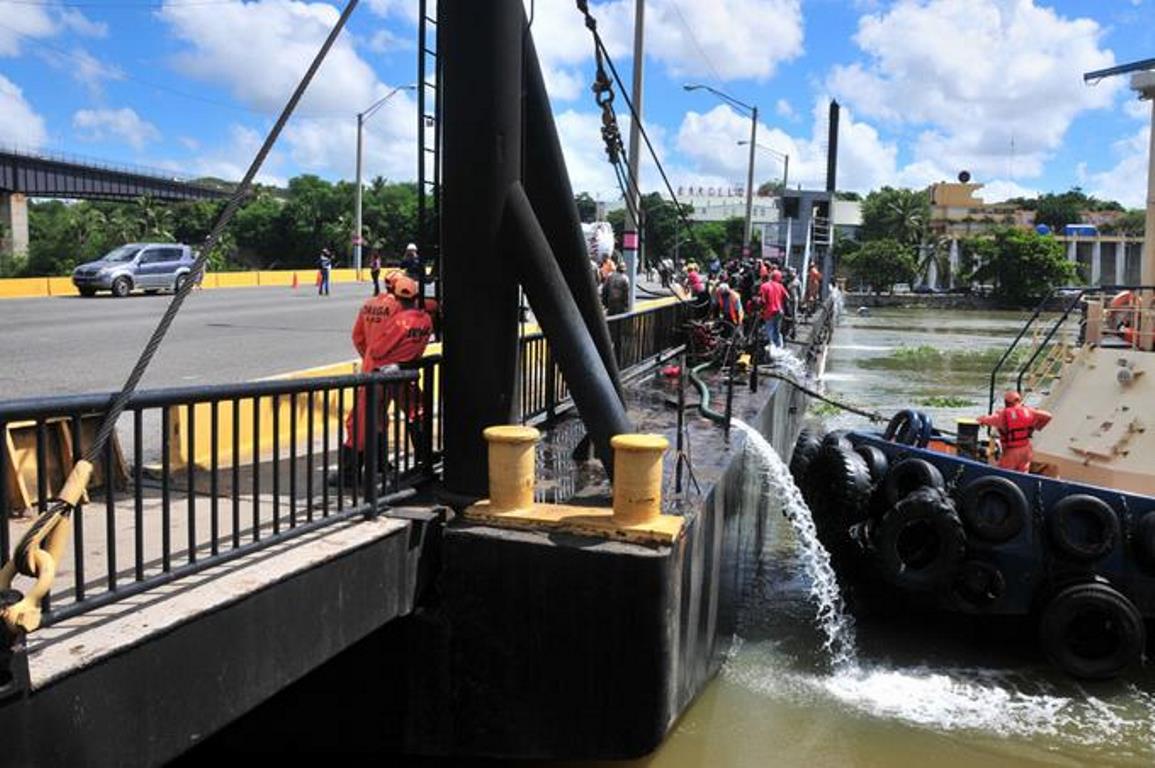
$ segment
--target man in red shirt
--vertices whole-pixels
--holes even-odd
[[[373,372],[418,359],[423,355],[433,330],[431,317],[417,305],[418,284],[407,276],[398,276],[393,286],[394,296],[377,296],[366,301],[355,322],[352,337],[355,347],[362,358],[361,372]],[[388,437],[383,418],[391,406],[406,408],[408,436],[419,451],[422,444],[421,393],[416,381],[403,386],[393,385],[387,386],[378,418],[378,435]],[[356,408],[347,415],[342,480],[347,484],[355,484],[365,444],[366,422],[365,395],[363,391],[357,399]]]
[[[1007,391],[1004,395],[1005,407],[992,414],[978,417],[979,424],[997,429],[1002,450],[1002,454],[998,463],[999,467],[1028,473],[1033,457],[1033,452],[1030,439],[1034,431],[1044,428],[1052,418],[1052,413],[1024,405],[1020,394],[1015,391]]]
[[[783,347],[783,341],[781,335],[781,322],[787,298],[787,291],[782,282],[782,275],[780,271],[775,270],[770,273],[769,279],[763,282],[759,290],[759,295],[762,307],[762,315],[769,343],[777,347]]]

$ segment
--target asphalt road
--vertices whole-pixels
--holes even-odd
[[[294,370],[343,361],[356,357],[349,337],[357,309],[372,289],[365,284],[336,284],[330,297],[318,297],[313,287],[205,290],[190,295],[142,381],[141,388],[241,382]],[[171,299],[171,295],[135,295],[121,300],[102,294],[95,298],[66,297],[0,300],[0,400],[20,397],[112,391],[120,388]]]

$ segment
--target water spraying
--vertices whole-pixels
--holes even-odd
[[[844,604],[828,553],[819,541],[812,515],[792,477],[788,467],[769,442],[755,428],[735,418],[731,424],[746,433],[748,455],[754,458],[754,468],[774,493],[769,494],[773,504],[777,503],[792,526],[798,539],[801,559],[810,580],[810,592],[817,603],[817,622],[825,636],[824,649],[829,653],[832,664],[836,669],[852,665],[856,657],[853,619],[846,613]]]

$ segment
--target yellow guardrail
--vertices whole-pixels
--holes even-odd
[[[291,287],[295,282],[302,288],[316,287],[317,269],[298,269],[294,270],[266,270],[243,272],[210,272],[205,274],[200,287],[208,289],[250,287]],[[0,298],[36,298],[79,295],[70,277],[32,277],[28,278],[0,278]],[[331,270],[330,280],[334,283],[368,282],[368,269],[362,270],[361,280],[357,280],[357,270],[341,268]],[[387,268],[382,271],[387,274],[395,268]]]

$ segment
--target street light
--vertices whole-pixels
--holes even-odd
[[[362,266],[362,164],[363,126],[364,122],[382,108],[388,100],[401,90],[415,90],[417,85],[406,85],[396,87],[357,115],[356,181],[355,204],[355,232],[353,237],[354,253],[354,266],[356,273],[356,279],[360,279]]]
[[[789,155],[778,151],[762,144],[755,144],[757,148],[775,156],[784,162],[783,182],[782,182],[784,192],[788,184]],[[736,144],[743,146],[748,145],[750,142],[746,140],[739,140]]]
[[[686,84],[682,87],[687,91],[707,90],[728,103],[750,114],[752,122],[749,142],[750,146],[746,192],[746,214],[744,246],[744,252],[749,253],[751,243],[752,225],[752,205],[753,185],[754,153],[758,115],[758,110],[757,106],[744,103],[710,86],[702,84]]]

